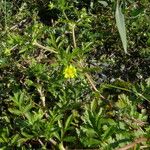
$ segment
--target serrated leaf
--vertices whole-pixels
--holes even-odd
[[[17,109],[9,108],[8,110],[12,113],[16,115],[20,115],[22,112],[21,111]]]
[[[69,142],[74,142],[76,139],[76,137],[72,136],[68,136],[64,138],[64,141]]]
[[[73,119],[73,116],[71,114],[67,119],[67,121],[65,123],[65,129],[63,130],[67,131]]]
[[[28,112],[32,107],[32,104],[28,104],[30,105],[25,106],[23,110],[24,113]]]
[[[61,140],[61,138],[58,132],[54,132],[54,134],[53,134],[55,138],[57,138],[60,142]]]
[[[34,135],[31,135],[23,131],[21,131],[21,134],[25,137],[29,139],[32,139]]]
[[[114,126],[110,126],[103,135],[102,138],[103,136],[103,140],[105,140],[109,138],[109,136],[113,134],[114,132],[115,127]]]
[[[91,103],[91,110],[94,111],[96,110],[98,104],[97,99],[94,99]]]
[[[13,136],[11,140],[11,142],[12,144],[17,142],[19,138],[19,134],[17,134]]]
[[[98,145],[97,146],[99,145],[101,141],[93,138],[83,138],[82,141],[83,144],[84,142],[84,145],[89,147],[94,146]]]
[[[115,13],[116,23],[118,29],[121,39],[125,53],[127,53],[127,43],[126,32],[125,21],[124,14],[123,14],[121,9],[121,5],[119,5],[119,0],[117,0],[116,11]]]
[[[96,135],[96,131],[94,129],[87,126],[83,127],[81,127],[81,130],[86,133],[87,136],[90,137],[94,137]]]
[[[20,138],[17,142],[17,146],[19,147],[28,140],[30,139],[28,138]]]

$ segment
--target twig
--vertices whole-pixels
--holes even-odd
[[[98,92],[98,90],[94,84],[92,80],[90,75],[87,73],[85,73],[85,75],[90,83],[93,89],[97,92]]]
[[[143,142],[146,142],[148,139],[144,137],[140,138],[134,141],[134,142],[123,147],[118,149],[119,150],[127,150],[134,147],[135,145]]]
[[[39,139],[38,140],[42,147],[44,145],[42,141]]]
[[[51,139],[50,138],[50,142],[55,146],[57,145],[57,142],[55,140]]]
[[[102,95],[101,95],[96,87],[92,78],[88,73],[85,73],[85,75],[91,86],[94,91],[99,93],[99,96],[103,99],[107,99]],[[80,64],[79,64],[82,69],[83,67],[83,65],[81,61]]]
[[[10,51],[14,50],[18,45],[17,43],[16,45],[11,48]]]
[[[28,19],[28,18],[21,21],[17,24],[11,27],[10,30],[15,30],[16,29],[23,24],[28,20]]]
[[[77,47],[76,43],[75,30],[75,24],[72,28],[72,34],[74,47],[75,49]]]
[[[42,49],[49,51],[53,53],[57,53],[55,54],[59,53],[47,47],[45,47],[42,45],[38,43],[36,42],[38,41],[34,41],[33,44],[34,45]]]
[[[144,149],[150,148],[150,146],[140,146],[140,148],[141,150]]]

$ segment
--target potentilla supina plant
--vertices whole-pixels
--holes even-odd
[[[72,65],[70,65],[65,68],[63,73],[65,78],[75,78],[77,76],[77,72],[76,68]]]

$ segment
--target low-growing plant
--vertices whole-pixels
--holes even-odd
[[[1,0],[0,14],[4,17],[0,17],[0,36],[1,40],[0,53],[0,103],[1,107],[0,120],[0,149],[58,149],[62,150],[69,149],[93,149],[110,150],[116,149],[120,150],[149,148],[150,122],[150,97],[149,93],[150,89],[149,54],[149,22],[148,17],[150,4],[148,0],[136,1],[132,0],[114,1],[77,1],[66,0],[36,1],[11,1]]]

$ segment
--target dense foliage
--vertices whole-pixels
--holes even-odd
[[[150,145],[149,141],[150,135],[150,4],[149,0],[124,0],[120,1],[110,0],[105,1],[95,0],[50,0],[1,0],[0,5],[0,95],[0,149],[12,149],[91,149],[112,150],[122,148],[122,150],[132,149],[150,149]],[[120,14],[116,15],[117,8]]]

